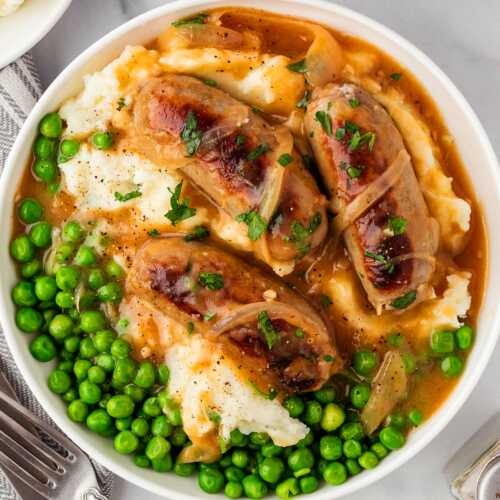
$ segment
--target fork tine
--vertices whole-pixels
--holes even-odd
[[[85,457],[83,452],[75,445],[60,431],[54,429],[50,426],[33,415],[25,408],[0,390],[0,403],[4,403],[8,409],[15,410],[16,417],[20,417],[42,431],[50,437],[70,454],[73,454],[77,458]],[[38,435],[35,435],[28,431],[18,424],[23,430],[29,434],[29,442],[33,442],[38,447],[43,443],[45,449],[51,456],[55,453],[53,449],[44,444]],[[20,418],[13,419],[0,404],[0,414],[5,416],[15,423]],[[58,459],[68,460],[56,453]],[[36,444],[33,440],[33,435],[36,439]]]
[[[48,499],[53,491],[48,485],[44,485],[35,478],[28,473],[10,458],[0,449],[0,465],[4,468],[9,471],[21,481],[34,491],[43,497]]]

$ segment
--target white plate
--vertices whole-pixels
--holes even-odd
[[[83,77],[86,73],[100,69],[118,55],[126,45],[148,43],[164,30],[172,20],[200,11],[225,5],[254,7],[310,19],[356,35],[376,45],[393,57],[416,76],[438,104],[444,120],[455,140],[469,173],[477,198],[482,204],[489,239],[488,250],[490,257],[484,299],[477,327],[477,337],[463,375],[450,397],[428,421],[411,434],[406,445],[398,451],[392,453],[375,468],[364,472],[337,487],[324,486],[315,493],[303,498],[313,500],[330,500],[349,494],[385,476],[407,461],[428,444],[447,425],[463,404],[477,383],[486,366],[496,344],[500,331],[500,309],[497,304],[500,291],[500,233],[497,227],[500,210],[500,182],[498,162],[483,127],[462,95],[437,66],[419,50],[395,33],[380,24],[350,10],[322,0],[179,0],[162,6],[128,22],[102,38],[73,61],[49,87],[29,116],[13,147],[0,183],[0,227],[4,228],[4,237],[0,249],[0,267],[2,271],[0,287],[0,317],[9,346],[18,365],[29,386],[45,409],[59,426],[82,448],[92,457],[120,476],[151,492],[176,500],[187,500],[203,498],[224,499],[223,495],[205,495],[199,489],[194,478],[184,478],[169,474],[161,474],[135,467],[130,458],[114,452],[111,443],[69,420],[66,415],[65,406],[59,397],[49,391],[45,381],[52,366],[40,364],[31,357],[28,347],[31,336],[22,333],[15,327],[14,316],[15,310],[10,297],[10,291],[18,279],[6,243],[12,227],[13,198],[30,153],[40,119],[82,88]]]
[[[64,13],[70,4],[72,0],[25,0],[24,4],[14,13],[4,17],[0,17],[0,69],[9,64],[28,51],[44,37],[56,23]]]

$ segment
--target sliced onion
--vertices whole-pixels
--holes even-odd
[[[193,463],[197,462],[210,463],[216,461],[220,456],[220,451],[218,445],[212,446],[207,446],[203,447],[193,444],[192,444],[182,449],[178,456],[178,461],[181,463]]]
[[[371,384],[372,392],[368,401],[361,414],[361,421],[367,434],[372,434],[380,425],[383,421],[406,396],[408,391],[408,379],[401,354],[397,351],[390,351],[385,354],[383,362]]]
[[[402,262],[413,259],[425,261],[434,266],[437,259],[432,255],[425,253],[412,252],[412,253],[403,254],[396,257],[389,259],[389,263],[396,265]]]
[[[50,247],[44,253],[42,261],[44,270],[47,274],[52,275],[55,273],[55,258],[58,247],[62,240],[61,234],[61,230],[58,228],[52,228],[52,242]]]

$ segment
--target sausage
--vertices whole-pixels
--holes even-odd
[[[306,300],[277,280],[269,277],[260,270],[213,246],[196,242],[187,242],[180,236],[147,241],[136,255],[127,278],[126,293],[147,301],[154,307],[182,324],[191,325],[191,331],[221,345],[227,355],[237,361],[237,365],[243,367],[248,379],[258,385],[282,394],[313,390],[320,387],[340,365],[330,329]]]
[[[326,235],[327,229],[325,206],[326,202],[303,163],[301,156],[294,150],[292,136],[284,126],[271,126],[257,113],[219,89],[209,86],[195,78],[178,75],[167,75],[149,81],[139,92],[133,110],[136,135],[136,147],[153,160],[179,165],[181,172],[217,206],[240,220],[250,213],[257,212],[267,224],[267,231],[255,240],[266,240],[266,250],[257,250],[258,257],[267,262],[297,260],[320,245]]]
[[[437,223],[430,216],[402,138],[387,112],[364,90],[352,84],[331,84],[316,90],[306,112],[305,125],[322,176],[331,196],[331,207],[336,215],[335,223],[339,233],[343,232],[345,245],[370,302],[379,314],[385,309],[404,309],[432,296],[433,290],[429,283],[434,269],[434,257],[438,244]]]

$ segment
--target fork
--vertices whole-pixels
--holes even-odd
[[[47,500],[107,500],[98,488],[95,472],[87,456],[63,434],[38,419],[25,408],[0,390],[0,466],[38,495]],[[30,496],[24,500],[32,500]]]

